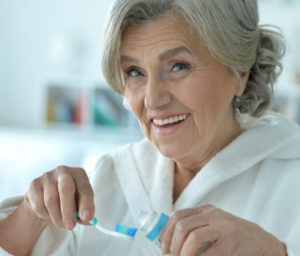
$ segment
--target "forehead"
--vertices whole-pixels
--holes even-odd
[[[173,14],[166,17],[160,19],[156,21],[150,22],[146,24],[140,25],[132,25],[127,28],[123,35],[121,45],[121,54],[130,52],[133,53],[138,49],[146,50],[152,47],[158,48],[161,51],[170,48],[181,46],[183,46],[192,51],[195,48],[200,45],[200,40],[196,33],[192,30],[188,23],[180,16],[175,14]]]

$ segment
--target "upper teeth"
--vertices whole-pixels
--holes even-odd
[[[169,124],[184,120],[186,119],[188,115],[186,114],[181,114],[183,115],[179,115],[168,118],[162,119],[153,119],[153,123],[160,126]]]

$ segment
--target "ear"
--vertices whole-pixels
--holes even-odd
[[[235,96],[239,97],[239,96],[243,95],[244,92],[246,88],[246,84],[247,84],[250,73],[250,70],[246,70],[248,71],[239,72],[240,78],[238,82],[235,94]]]

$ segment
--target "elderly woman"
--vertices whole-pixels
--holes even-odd
[[[103,63],[104,74],[112,89],[123,95],[127,106],[135,115],[146,138],[141,142],[129,145],[102,157],[98,164],[90,185],[89,180],[83,169],[61,166],[43,175],[32,182],[24,197],[5,200],[1,203],[0,244],[5,251],[15,255],[114,255],[158,255],[170,253],[174,256],[194,256],[202,247],[201,255],[208,256],[224,255],[241,256],[300,256],[300,185],[300,129],[296,124],[273,112],[266,112],[272,100],[272,87],[281,69],[280,62],[284,49],[280,35],[258,25],[257,0],[116,0],[108,20],[104,44]],[[104,226],[111,228],[117,223],[123,223],[129,226],[138,226],[140,211],[163,212],[171,216],[162,234],[162,247],[160,252],[140,231],[132,242],[110,237],[86,226],[95,215]],[[75,217],[78,208],[81,220]]]

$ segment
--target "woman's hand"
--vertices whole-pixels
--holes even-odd
[[[214,256],[218,255],[239,256],[287,256],[284,244],[278,240],[272,235],[264,230],[256,224],[237,217],[210,205],[206,205],[201,207],[176,211],[170,218],[168,223],[165,228],[162,237],[162,250],[164,254],[170,253],[174,256],[194,256],[202,248],[208,248],[200,254],[202,256]]]
[[[0,222],[0,246],[12,254],[17,256],[30,255],[33,248],[40,235],[46,227],[51,221],[59,228],[73,229],[76,224],[76,210],[79,210],[82,222],[80,223],[88,225],[88,221],[93,217],[95,209],[93,191],[86,174],[84,170],[80,168],[73,168],[61,166],[53,170],[44,174],[37,179],[33,180],[25,194],[24,200],[16,210],[4,220]]]
[[[41,219],[52,221],[57,228],[65,228],[70,230],[74,228],[77,222],[76,211],[78,210],[83,224],[88,224],[88,221],[93,218],[95,209],[93,191],[86,173],[82,168],[73,168],[64,166],[60,166],[49,172],[44,173],[42,176],[33,180],[25,194],[24,204],[29,208],[32,213]]]

